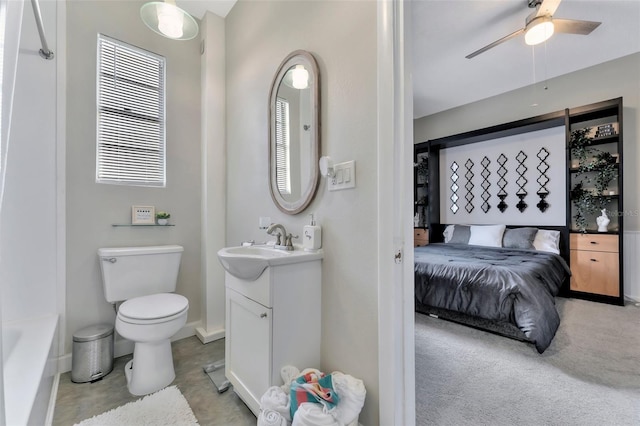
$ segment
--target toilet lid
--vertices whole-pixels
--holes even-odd
[[[160,293],[151,295],[133,298],[126,301],[119,307],[119,314],[125,317],[134,319],[147,320],[157,319],[175,315],[187,309],[188,307],[188,299],[181,295],[170,293]]]

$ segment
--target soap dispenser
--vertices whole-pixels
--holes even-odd
[[[303,249],[306,251],[315,251],[321,248],[322,244],[321,237],[321,227],[318,225],[316,225],[313,214],[310,214],[311,217],[309,225],[305,225],[303,229]]]

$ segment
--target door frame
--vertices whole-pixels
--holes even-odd
[[[411,70],[411,3],[400,0],[382,0],[377,2],[377,15],[378,127],[378,165],[378,201],[378,316],[379,424],[415,426],[415,370],[413,264],[413,168],[408,166],[413,163],[413,104]]]

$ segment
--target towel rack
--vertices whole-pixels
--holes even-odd
[[[49,48],[47,43],[45,34],[39,5],[38,0],[31,0],[32,5],[36,22],[42,46],[42,47],[39,51],[40,56],[45,59],[50,60],[54,58],[54,53]]]

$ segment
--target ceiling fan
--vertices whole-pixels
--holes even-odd
[[[554,32],[584,35],[588,35],[602,23],[600,22],[554,18],[553,15],[558,7],[561,0],[528,0],[528,7],[537,9],[526,17],[524,28],[518,30],[481,48],[466,56],[468,60],[502,43],[522,34],[524,34],[525,42],[530,45],[539,44],[551,37]]]

